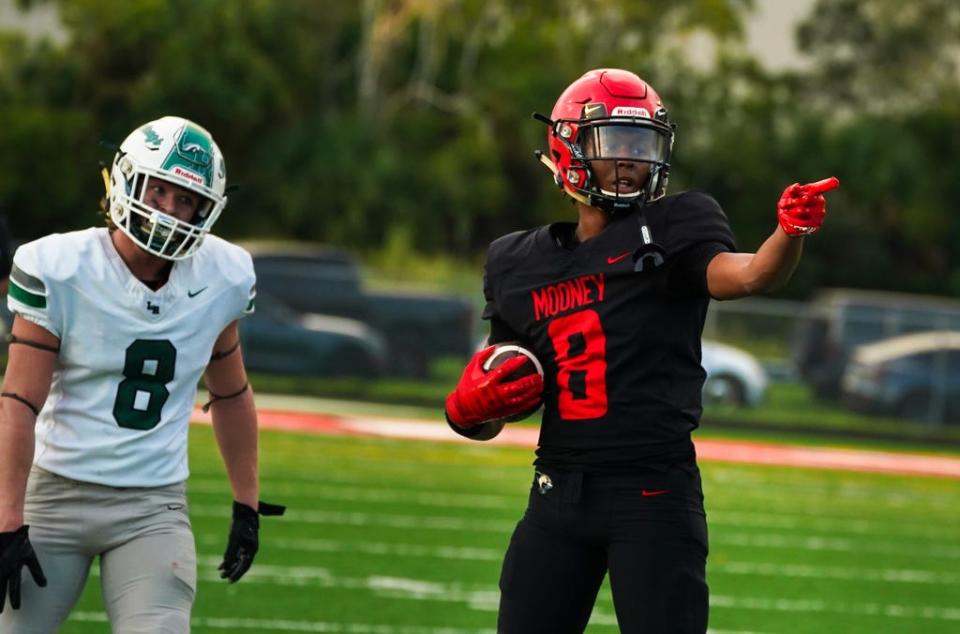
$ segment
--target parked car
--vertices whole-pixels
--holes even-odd
[[[423,377],[428,373],[430,362],[439,357],[452,355],[466,358],[470,353],[474,324],[473,306],[467,300],[439,294],[420,292],[375,292],[364,289],[359,263],[353,255],[344,250],[322,245],[250,243],[244,245],[252,254],[258,280],[258,289],[278,298],[284,304],[298,312],[324,314],[361,321],[380,333],[386,343],[386,371],[392,375]]]
[[[846,289],[826,289],[818,294],[811,303],[808,312],[798,322],[792,345],[793,362],[801,379],[808,384],[817,396],[826,399],[836,399],[841,394],[841,380],[853,349],[857,346],[912,332],[947,329],[960,329],[960,301],[950,298],[910,294]]]
[[[360,321],[326,315],[296,313],[271,295],[258,291],[255,312],[241,321],[240,329],[245,365],[252,372],[333,377],[345,377],[375,378],[383,374],[386,362],[386,345],[379,333]]]
[[[383,376],[386,365],[386,343],[378,332],[360,321],[325,315],[297,313],[269,294],[258,291],[255,312],[240,321],[240,333],[245,365],[251,372],[329,377],[340,376],[370,378]],[[4,303],[0,303],[0,354],[5,354],[7,345],[6,335],[12,323],[12,315]]]
[[[960,422],[960,331],[929,331],[895,337],[857,347],[844,374],[842,383],[844,403],[853,409],[864,412],[895,416],[923,422]]]
[[[704,339],[702,343],[702,366],[707,374],[703,388],[703,399],[705,404],[720,403],[741,406],[756,406],[762,402],[769,382],[767,374],[757,359],[747,352],[729,345]]]

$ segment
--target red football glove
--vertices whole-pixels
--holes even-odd
[[[826,209],[826,200],[822,194],[839,186],[839,181],[835,176],[826,179],[805,185],[795,183],[785,189],[777,205],[779,225],[788,236],[802,236],[814,233],[822,226]]]
[[[495,347],[490,346],[475,354],[466,367],[456,388],[446,399],[446,414],[451,423],[463,429],[468,429],[477,425],[517,415],[539,405],[543,388],[543,379],[538,373],[513,380],[505,380],[507,376],[528,361],[525,357],[519,356],[508,360],[498,367],[487,372],[483,370],[483,363],[493,354]]]

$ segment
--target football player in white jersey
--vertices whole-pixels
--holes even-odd
[[[220,575],[234,583],[248,570],[258,547],[259,515],[281,514],[283,508],[259,502],[257,418],[239,347],[238,320],[253,311],[255,275],[248,252],[208,233],[226,204],[224,159],[208,131],[180,117],[165,117],[139,127],[119,146],[107,181],[109,226],[47,236],[23,245],[15,252],[7,302],[15,315],[0,407],[0,630],[6,634],[56,632],[83,590],[92,560],[98,556],[105,606],[114,632],[188,632],[196,582],[196,551],[186,507],[187,433],[201,375],[210,394],[213,425],[234,496],[233,519]]]

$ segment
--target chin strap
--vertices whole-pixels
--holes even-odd
[[[559,170],[555,163],[540,150],[535,152],[536,159],[549,169],[553,176],[556,184],[569,196],[577,202],[593,207],[597,207],[611,214],[620,214],[634,207],[640,207],[649,202],[644,188],[629,200],[628,205],[620,209],[606,209],[602,206],[593,202],[585,195],[580,192],[569,187],[560,175]]]
[[[657,270],[663,266],[666,260],[666,251],[661,245],[654,241],[642,205],[638,204],[635,208],[642,242],[641,246],[633,252],[634,271],[638,273],[649,273]]]

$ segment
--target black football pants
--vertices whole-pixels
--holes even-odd
[[[527,510],[515,530],[503,563],[498,634],[579,634],[584,632],[605,573],[609,571],[615,611],[622,634],[704,634],[707,628],[708,592],[706,581],[707,533],[700,476],[694,461],[629,475],[599,475],[541,470],[550,480],[535,476]]]

